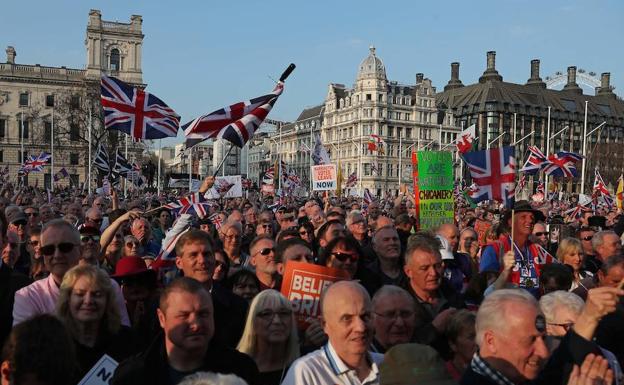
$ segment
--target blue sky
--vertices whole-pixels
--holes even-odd
[[[128,22],[131,14],[142,14],[145,38],[143,52],[143,76],[149,90],[162,98],[181,115],[183,123],[200,114],[268,92],[282,71],[292,61],[298,67],[288,80],[285,92],[270,115],[274,119],[293,121],[303,108],[321,103],[331,82],[353,85],[360,61],[368,55],[368,45],[375,44],[378,56],[384,61],[389,79],[408,84],[415,83],[415,73],[422,72],[441,90],[449,79],[451,61],[461,62],[460,77],[464,84],[474,83],[485,69],[486,51],[497,50],[497,69],[506,81],[524,82],[528,79],[531,59],[540,58],[542,78],[573,65],[598,73],[611,72],[611,81],[619,95],[624,95],[624,53],[622,49],[624,5],[623,1],[532,1],[510,0],[475,1],[281,1],[100,1],[35,1],[28,2],[4,1],[0,13],[0,48],[15,45],[18,63],[83,68],[86,58],[84,43],[89,8],[100,9],[104,20]]]

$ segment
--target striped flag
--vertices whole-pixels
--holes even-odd
[[[356,186],[358,179],[357,174],[354,170],[354,172],[348,176],[346,183],[346,187],[348,188],[355,187],[355,184]]]
[[[221,227],[223,223],[221,217],[219,213],[214,213],[208,217],[211,222],[215,227],[215,229],[219,230]]]
[[[109,174],[111,171],[110,163],[110,159],[107,151],[105,147],[102,143],[99,143],[97,152],[94,161],[94,166],[105,174]]]
[[[601,197],[609,208],[613,207],[613,198],[608,190],[608,189],[597,168],[595,170],[595,179],[593,187],[593,196],[596,201]]]
[[[177,211],[180,215],[183,214],[196,214],[199,218],[203,218],[207,215],[208,211],[208,205],[203,196],[198,192],[197,192],[185,197],[184,197],[177,201],[169,203],[162,207],[173,211]]]

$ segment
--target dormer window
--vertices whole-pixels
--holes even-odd
[[[118,49],[115,48],[111,50],[110,55],[110,69],[114,71],[119,71],[120,69],[120,54]]]

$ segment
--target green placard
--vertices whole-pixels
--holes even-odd
[[[421,151],[417,152],[418,164],[418,191],[419,217],[420,229],[424,230],[433,229],[442,224],[454,222],[453,173],[453,161],[451,152],[439,151]]]

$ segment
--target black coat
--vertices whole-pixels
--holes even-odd
[[[15,292],[24,287],[32,283],[31,279],[25,275],[12,269],[7,265],[3,263],[0,263],[0,342],[0,346],[3,346],[5,340],[8,336],[12,328],[13,320],[12,314],[13,310]]]
[[[170,376],[170,368],[168,364],[164,340],[164,336],[156,340],[146,351],[123,362],[118,366],[111,380],[109,385],[175,385]],[[242,378],[250,385],[261,385],[258,381],[258,370],[256,365],[250,357],[231,348],[219,346],[212,341],[205,355],[202,366],[197,368],[196,372],[205,371],[226,374],[234,374]]]
[[[481,375],[473,371],[469,364],[460,381],[460,385],[498,385],[496,382],[487,377]]]
[[[126,359],[137,353],[134,335],[129,327],[122,326],[118,332],[112,336],[108,335],[101,337],[93,348],[82,345],[74,340],[75,344],[78,367],[78,378],[82,379],[104,354],[108,355],[116,361],[121,362]]]
[[[214,306],[214,320],[216,332],[214,338],[220,345],[224,345],[233,348],[237,346],[244,331],[248,307],[248,304],[246,300],[232,293],[228,289],[215,282],[211,292]]]

